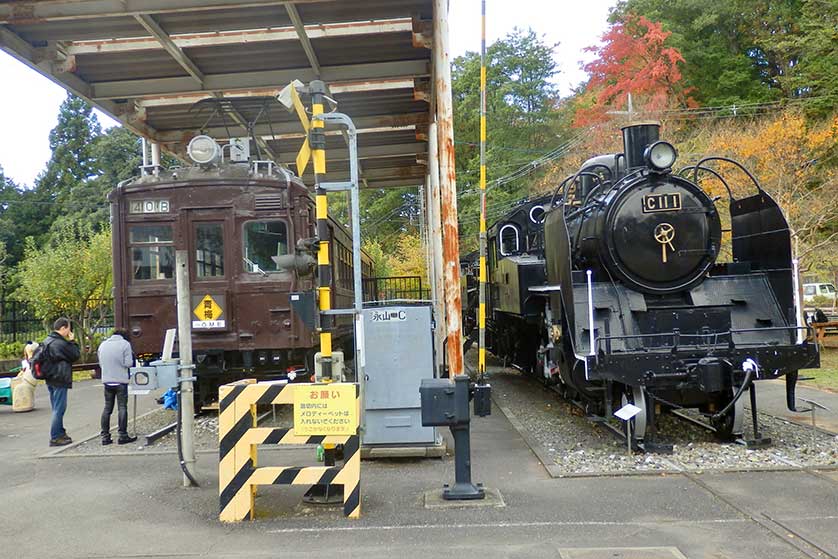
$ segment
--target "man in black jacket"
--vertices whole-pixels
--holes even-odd
[[[52,412],[52,418],[50,436],[50,446],[62,446],[72,443],[72,439],[67,435],[63,425],[63,417],[66,410],[68,389],[72,389],[72,364],[80,358],[80,349],[74,338],[69,319],[63,317],[56,320],[54,324],[54,330],[43,342],[45,352],[49,364],[47,368],[46,383],[48,387]]]

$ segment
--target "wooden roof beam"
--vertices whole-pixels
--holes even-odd
[[[256,88],[275,87],[279,89],[296,78],[305,83],[317,78],[311,69],[278,70],[205,75],[203,88],[190,77],[157,78],[93,83],[91,87],[93,93],[92,97],[98,99],[114,99],[195,93],[203,91],[222,91],[229,92]],[[385,62],[321,67],[321,79],[333,86],[346,82],[356,82],[366,80],[425,77],[429,75],[430,69],[428,60],[413,60],[407,61]]]
[[[248,43],[293,41],[299,40],[300,30],[293,26],[291,27],[181,34],[168,35],[172,41],[178,48],[211,47],[233,45]],[[323,24],[303,26],[302,30],[309,39],[350,37],[359,36],[371,36],[390,33],[410,32],[412,28],[411,20],[402,18],[366,22]],[[138,51],[158,50],[163,47],[153,36],[133,38],[77,41],[68,43],[68,54],[78,55],[85,54],[116,53]]]
[[[175,44],[169,36],[151,15],[143,14],[137,14],[134,17],[155,39],[184,70],[203,87],[204,80],[204,74],[179,46]]]
[[[297,9],[293,3],[288,3],[285,6],[287,12],[297,34],[299,40],[314,73],[319,79],[321,72],[320,64],[304,25]]]
[[[0,24],[18,24],[41,23],[51,21],[67,21],[106,17],[133,16],[143,14],[163,14],[273,6],[284,3],[276,0],[48,0],[33,2],[0,2]],[[298,3],[308,3],[320,2],[324,0],[294,0]]]
[[[396,78],[338,84],[330,87],[331,92],[336,95],[347,93],[359,93],[377,91],[397,90],[402,89],[407,91],[414,89],[414,80]],[[190,106],[199,101],[214,96],[209,92],[200,92],[196,93],[178,94],[137,99],[137,104],[146,108],[155,107],[165,107],[182,105]],[[278,87],[270,87],[236,91],[226,93],[224,97],[231,98],[266,97],[273,97],[278,93]]]
[[[387,127],[403,127],[421,125],[427,125],[429,116],[426,112],[411,113],[391,115],[363,116],[353,117],[353,121],[361,134],[364,129]],[[201,133],[207,134],[215,138],[228,138],[227,129],[223,126],[214,126],[202,129],[184,129],[160,131],[157,135],[160,141],[166,143],[187,142],[195,135]],[[270,126],[266,123],[257,124],[254,128],[254,133],[258,136],[270,136],[274,134],[279,138],[287,134],[292,134],[302,136],[302,129],[299,122],[288,121],[284,122],[275,122]],[[232,133],[235,133],[235,127],[230,127]]]

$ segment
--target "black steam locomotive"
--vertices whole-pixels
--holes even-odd
[[[655,415],[668,408],[698,408],[723,439],[743,436],[743,394],[749,389],[756,433],[755,380],[786,377],[788,406],[794,409],[794,391],[799,369],[820,366],[817,345],[805,341],[806,328],[800,322],[796,269],[792,257],[789,227],[779,207],[746,169],[734,161],[711,156],[677,174],[671,171],[677,154],[673,145],[659,140],[658,124],[642,124],[623,128],[624,153],[594,157],[561,184],[553,195],[523,202],[489,229],[487,344],[494,354],[559,386],[562,391],[583,404],[591,415],[608,417],[627,402],[641,408],[633,420],[633,438],[648,450],[656,446]],[[701,174],[722,182],[729,195],[732,262],[717,262],[722,244],[722,220],[715,201],[696,184]],[[709,164],[721,160],[737,167],[755,186],[756,194],[736,199],[725,176]]]

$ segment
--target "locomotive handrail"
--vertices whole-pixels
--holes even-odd
[[[760,193],[765,193],[759,182],[749,170],[744,165],[732,159],[720,156],[710,156],[702,159],[695,165],[693,175],[693,182],[697,184],[698,170],[703,169],[702,165],[706,162],[713,161],[722,161],[733,164],[737,167],[749,177]],[[731,192],[731,200],[736,200],[736,199]]]
[[[710,173],[716,177],[723,184],[727,191],[730,199],[734,200],[735,198],[729,185],[722,175],[716,171],[708,167],[701,167],[700,170],[706,171]],[[695,166],[689,166],[685,167],[679,171],[676,175],[686,179],[689,177],[685,177],[683,173],[692,169],[696,169],[697,165]]]
[[[566,197],[565,187],[568,182],[573,182],[581,176],[590,176],[597,179],[600,187],[603,183],[603,178],[597,174],[585,171],[585,169],[593,168],[598,166],[607,167],[601,164],[593,165],[579,170],[576,174],[569,175],[558,185],[554,191],[550,201],[550,207],[554,206],[556,200],[556,196],[561,190],[561,199],[565,201]]]
[[[686,334],[681,332],[675,331],[663,333],[657,333],[622,335],[598,336],[596,340],[597,354],[603,342],[615,340],[629,340],[633,339],[670,337],[678,339],[675,343],[670,346],[663,346],[653,349],[669,349],[676,348],[680,345],[690,345],[688,344],[679,344],[680,338],[714,338],[713,346],[720,345],[719,337],[729,337],[730,340],[727,345],[735,347],[732,340],[733,334],[781,331],[796,332],[800,330],[808,331],[812,329],[808,326],[781,326],[778,327],[731,329],[725,332],[715,332],[703,334]],[[709,342],[701,345],[710,346]],[[764,345],[773,345],[768,343],[763,344]]]
[[[550,201],[550,207],[552,208],[554,205],[556,200],[556,196],[560,190],[562,190],[566,182],[574,178],[577,175],[568,175],[556,188],[554,191]]]

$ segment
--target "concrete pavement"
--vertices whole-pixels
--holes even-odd
[[[174,455],[36,459],[45,452],[49,412],[41,390],[38,412],[17,415],[0,408],[0,522],[5,534],[3,548],[19,558],[160,557],[394,557],[560,557],[560,550],[593,547],[673,547],[690,559],[790,559],[838,556],[838,479],[837,473],[777,472],[636,477],[551,479],[522,439],[501,413],[473,421],[473,478],[501,491],[507,506],[499,508],[425,510],[422,493],[453,480],[453,459],[365,461],[362,466],[362,518],[358,521],[345,520],[337,509],[313,509],[299,504],[304,488],[283,486],[261,487],[257,499],[258,521],[232,525],[218,523],[217,456],[199,454],[197,469],[201,489],[181,489],[181,474]],[[73,436],[96,432],[102,387],[81,383],[71,394],[66,426]],[[260,465],[301,465],[312,458],[313,451],[260,451]]]
[[[762,381],[757,383],[758,407],[760,411],[804,425],[811,426],[811,414],[807,412],[792,412],[788,410],[786,403],[786,397],[785,380]],[[805,386],[798,383],[796,388],[797,404],[798,409],[808,409],[810,405],[800,399],[804,398],[815,401],[829,408],[829,411],[818,410],[816,414],[816,426],[838,435],[838,393],[829,392]]]

